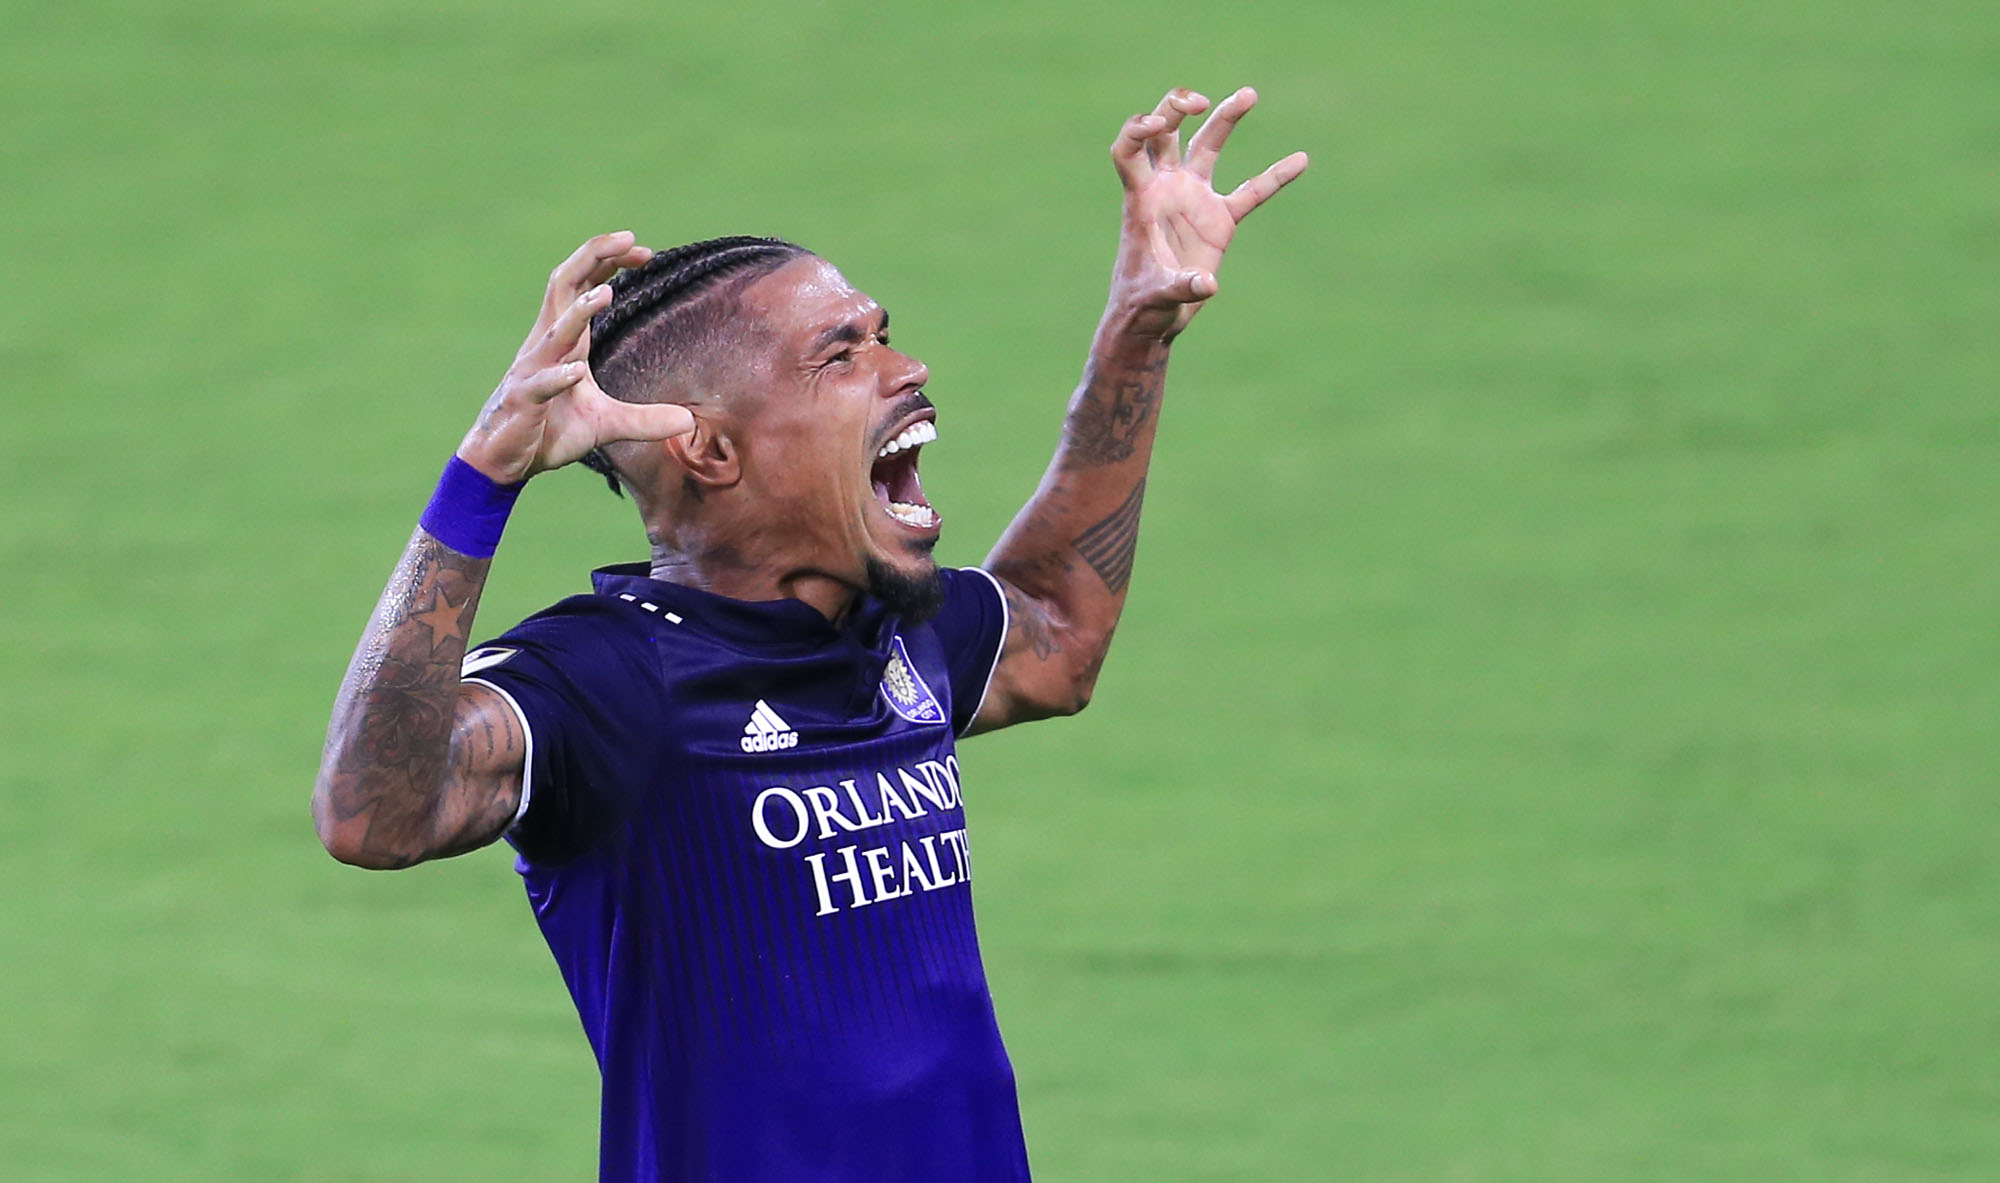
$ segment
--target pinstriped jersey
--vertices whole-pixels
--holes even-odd
[[[1007,621],[997,583],[978,569],[944,570],[945,606],[933,621],[910,623],[865,598],[839,627],[799,600],[746,603],[651,579],[639,565],[597,572],[593,594],[570,598],[467,654],[466,677],[498,689],[519,713],[530,741],[522,812],[509,835],[538,922],[560,967],[602,1071],[601,1177],[606,1180],[1020,1181],[1029,1177],[1013,1080],[987,988],[972,915],[972,865],[954,737],[970,723],[996,664]]]

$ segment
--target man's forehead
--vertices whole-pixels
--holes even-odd
[[[881,316],[881,308],[872,298],[854,288],[834,266],[814,255],[786,264],[756,284],[750,296],[759,304],[766,320],[787,336],[798,336],[810,342],[830,330],[860,320],[869,321]]]

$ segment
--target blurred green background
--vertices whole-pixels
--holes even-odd
[[[0,353],[7,401],[0,492],[0,1174],[22,1180],[587,1178],[594,1170],[596,1075],[504,852],[383,876],[337,867],[316,846],[305,808],[330,700],[354,640],[444,458],[513,353],[550,266],[590,232],[629,226],[658,246],[729,231],[783,234],[820,249],[895,312],[898,343],[928,360],[945,430],[925,480],[951,521],[942,556],[974,563],[1036,481],[1103,294],[1118,206],[1105,148],[1120,121],[1174,84],[1265,94],[1223,158],[1228,182],[1302,147],[1315,168],[1244,227],[1216,300],[1178,349],[1131,605],[1095,705],[1084,717],[969,742],[965,752],[986,954],[1044,1180],[1966,1180],[2000,1177],[2000,874],[1996,874],[2000,431],[2000,25],[1989,2],[1853,0],[924,5],[8,3],[0,49]],[[481,618],[488,633],[581,586],[586,567],[643,554],[631,511],[580,471],[540,480],[511,529]]]

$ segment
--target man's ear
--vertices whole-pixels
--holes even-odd
[[[740,454],[736,446],[713,416],[697,412],[695,431],[670,438],[663,443],[667,453],[690,479],[707,488],[720,488],[732,486],[741,480]]]

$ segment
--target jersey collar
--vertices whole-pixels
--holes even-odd
[[[591,579],[596,593],[657,605],[694,621],[715,634],[743,644],[821,645],[846,639],[870,650],[887,647],[897,620],[870,596],[862,596],[844,623],[838,627],[806,602],[790,598],[762,601],[737,600],[692,587],[651,578],[649,565],[642,562],[608,566],[594,571]]]

